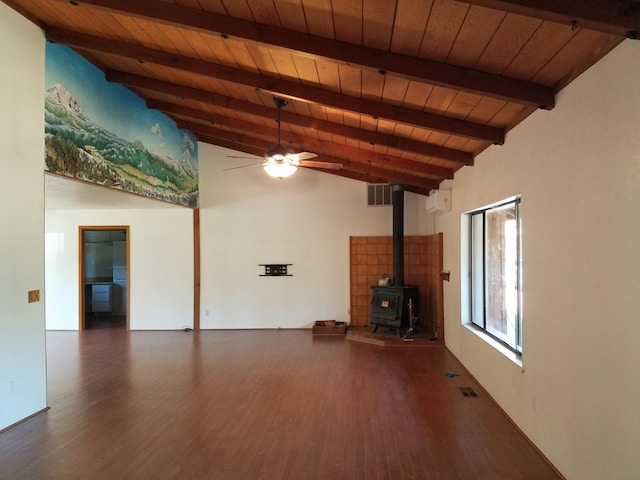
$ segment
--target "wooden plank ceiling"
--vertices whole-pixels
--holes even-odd
[[[475,156],[491,145],[508,141],[507,132],[538,108],[553,109],[555,94],[624,39],[637,38],[640,27],[640,2],[633,0],[330,0],[3,0],[7,4],[42,28],[48,40],[70,46],[105,72],[108,79],[123,84],[198,137],[200,141],[260,156],[277,142],[277,113],[272,97],[286,98],[290,104],[282,110],[281,143],[293,149],[316,152],[320,161],[343,163],[343,169],[325,172],[372,183],[401,182],[411,191],[426,194],[463,167],[472,168]]]

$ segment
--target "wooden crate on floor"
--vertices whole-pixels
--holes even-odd
[[[334,320],[317,320],[314,324],[312,330],[313,335],[346,335],[346,322],[338,322]]]

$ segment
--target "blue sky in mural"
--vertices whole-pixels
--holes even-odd
[[[191,143],[191,161],[197,166],[197,142],[195,136],[189,132],[177,128],[176,124],[163,113],[148,108],[142,99],[120,84],[107,82],[102,71],[97,68],[71,49],[65,46],[47,42],[46,49],[45,87],[47,90],[58,83],[64,86],[75,98],[90,120],[124,139],[131,141],[140,140],[149,151],[167,154],[178,159]]]

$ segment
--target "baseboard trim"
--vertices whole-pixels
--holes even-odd
[[[469,371],[464,365],[463,363],[445,344],[445,348],[460,362],[465,370],[465,374],[472,378],[480,387],[482,390],[482,394],[486,396],[518,431],[532,447],[556,473],[560,479],[567,479],[540,449],[524,432],[512,418],[507,413],[501,406],[486,390],[482,385]]]
[[[21,420],[2,429],[0,429],[0,434],[1,434],[23,423],[24,423],[33,418],[47,412],[50,408],[49,406],[46,407],[26,417]]]

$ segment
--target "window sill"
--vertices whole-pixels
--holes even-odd
[[[486,334],[481,330],[469,324],[463,324],[464,327],[485,342],[494,348],[501,353],[507,358],[517,365],[518,365],[521,369],[523,365],[522,360],[522,355],[515,352],[511,350],[490,336]]]

